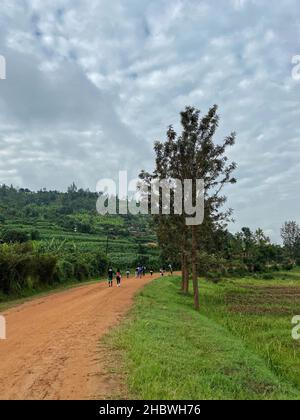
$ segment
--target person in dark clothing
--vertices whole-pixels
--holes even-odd
[[[110,267],[108,271],[108,281],[109,287],[112,287],[113,285],[113,279],[114,273],[112,268]]]

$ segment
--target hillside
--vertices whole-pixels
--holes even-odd
[[[150,216],[122,216],[118,215],[100,216],[96,211],[97,194],[92,192],[79,189],[73,184],[66,193],[42,190],[35,192],[25,189],[18,189],[4,185],[0,187],[0,301],[34,294],[62,284],[105,277],[109,265],[116,269],[133,271],[137,264],[142,264],[157,271],[160,265],[160,254]]]

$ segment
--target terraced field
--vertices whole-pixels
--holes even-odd
[[[78,250],[91,251],[99,250],[106,254],[113,265],[119,265],[123,268],[133,266],[139,256],[146,255],[149,259],[149,264],[157,265],[159,251],[156,245],[156,237],[151,228],[148,220],[141,221],[141,224],[129,223],[123,218],[118,216],[104,218],[99,215],[99,221],[97,220],[98,216],[95,216],[97,233],[83,233],[76,231],[76,222],[73,230],[64,229],[59,225],[53,222],[44,220],[30,220],[26,221],[20,220],[9,220],[2,226],[2,230],[7,229],[15,229],[27,232],[38,230],[41,236],[42,241],[49,241],[53,240],[65,241],[75,246]]]

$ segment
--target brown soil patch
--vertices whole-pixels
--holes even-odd
[[[294,308],[299,306],[300,311],[300,287],[281,286],[275,287],[277,286],[263,286],[243,285],[244,292],[229,293],[226,297],[226,302],[229,306],[229,311],[236,313],[256,315],[262,314],[283,315],[290,315],[293,311]]]
[[[267,314],[274,315],[290,315],[291,313],[291,309],[289,308],[268,307],[258,306],[249,306],[236,305],[234,306],[230,306],[229,309],[230,312],[248,315],[263,315]]]

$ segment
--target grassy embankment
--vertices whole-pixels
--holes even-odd
[[[227,280],[216,285],[202,280],[200,285],[201,305],[201,314],[196,313],[192,307],[192,296],[184,297],[179,294],[180,278],[168,277],[158,280],[147,286],[137,298],[136,303],[127,320],[106,337],[105,343],[121,362],[116,366],[110,365],[111,371],[116,371],[122,377],[125,372],[127,397],[142,399],[300,399],[300,341],[293,340],[291,336],[291,320],[293,315],[300,314],[300,270],[289,273],[277,273],[276,279],[267,281],[254,279]]]

